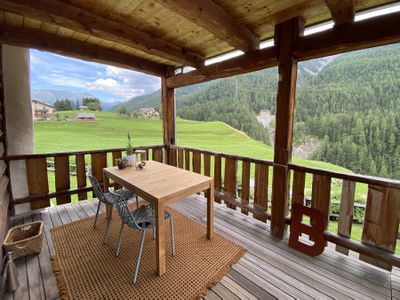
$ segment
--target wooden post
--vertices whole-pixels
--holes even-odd
[[[176,134],[175,129],[175,99],[174,88],[169,88],[167,85],[167,77],[174,74],[174,68],[168,68],[166,76],[162,77],[162,97],[161,101],[162,107],[163,136],[163,141],[166,147],[166,159],[167,159],[166,163],[169,163],[169,145],[175,145]]]
[[[293,55],[293,50],[297,40],[304,32],[304,21],[299,18],[295,18],[276,25],[275,30],[275,44],[278,50],[278,65],[279,79],[277,96],[276,115],[276,126],[273,173],[272,197],[271,216],[271,231],[272,235],[282,239],[286,231],[285,218],[288,208],[288,202],[289,176],[288,165],[291,159],[292,149],[293,117],[294,112],[295,94],[297,74],[297,61]]]

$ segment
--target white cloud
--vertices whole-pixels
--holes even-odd
[[[130,99],[130,98],[142,95],[145,93],[144,89],[136,89],[122,82],[122,83],[112,78],[101,78],[94,81],[95,82],[90,82],[86,83],[86,87],[90,90],[98,90],[106,92],[120,97],[126,100]]]

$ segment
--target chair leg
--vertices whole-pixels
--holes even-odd
[[[136,201],[137,209],[139,209],[138,195],[137,197],[136,195]]]
[[[119,235],[116,251],[115,256],[119,256],[120,249],[122,241],[123,231],[124,223],[122,222]]]
[[[96,226],[98,218],[99,211],[101,203],[101,201],[99,201],[96,214],[94,224],[93,223],[93,228],[96,228]]]
[[[137,280],[137,277],[140,266],[142,254],[144,246],[145,237],[146,233],[146,229],[144,229],[142,233],[141,242],[139,251],[138,256],[134,273],[132,278],[133,284],[135,284]]]
[[[175,256],[175,249],[174,234],[174,228],[172,216],[170,218],[170,227],[171,235],[172,251],[172,256]]]
[[[111,219],[112,209],[111,209],[107,218],[107,222],[106,229],[102,244],[105,244],[107,242],[108,236],[109,227]]]

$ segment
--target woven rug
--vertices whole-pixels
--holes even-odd
[[[198,298],[205,294],[208,288],[217,283],[244,254],[245,249],[216,233],[212,241],[206,239],[206,227],[171,209],[167,209],[173,215],[175,231],[176,256],[172,258],[169,221],[165,223],[166,245],[166,274],[160,277],[156,275],[156,247],[150,230],[147,234],[137,283],[133,285],[130,280],[135,266],[140,240],[140,232],[129,228],[125,226],[123,241],[119,257],[115,257],[114,253],[120,227],[120,219],[116,211],[113,212],[108,241],[106,245],[101,244],[105,228],[105,215],[100,215],[96,230],[92,228],[94,217],[87,218],[55,228],[51,232],[56,254],[52,259],[52,266],[55,274],[62,299],[189,299]]]

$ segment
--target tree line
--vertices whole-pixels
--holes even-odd
[[[74,101],[69,99],[60,99],[62,100],[57,99],[54,104],[55,109],[58,111],[62,111],[79,110],[81,106],[85,106],[91,111],[100,111],[102,110],[101,101],[97,98],[92,98],[86,97],[81,100],[81,101],[78,99]]]

